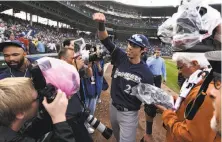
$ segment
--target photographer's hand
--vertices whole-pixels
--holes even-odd
[[[53,124],[61,122],[66,121],[66,117],[65,114],[67,109],[68,101],[68,100],[65,93],[60,90],[58,90],[58,92],[54,100],[52,101],[54,102],[48,103],[45,96],[43,101],[44,102],[42,102],[45,108],[51,117]]]
[[[100,72],[102,72],[102,70],[101,66],[100,61],[95,61],[96,64],[98,68],[99,73]]]
[[[91,68],[92,66],[92,62],[89,62],[88,64],[88,68]]]
[[[78,70],[82,68],[84,65],[84,61],[81,57],[80,55],[77,59],[74,59],[74,64],[73,64]]]

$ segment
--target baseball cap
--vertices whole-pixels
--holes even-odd
[[[0,52],[3,52],[3,49],[8,46],[14,46],[22,48],[25,52],[26,50],[26,48],[23,43],[17,40],[11,40],[13,41],[8,41],[0,43]]]
[[[135,44],[136,45],[140,47],[147,48],[148,48],[150,44],[149,43],[148,39],[145,35],[139,34],[135,34],[133,35],[128,39],[126,40],[128,41]]]
[[[213,73],[216,74],[221,75],[221,54],[222,52],[220,51],[209,51],[211,52],[207,52],[206,51],[205,56],[211,65],[213,70]]]

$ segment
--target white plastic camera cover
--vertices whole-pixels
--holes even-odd
[[[173,109],[174,105],[174,101],[173,96],[168,94],[161,89],[149,84],[140,83],[132,88],[131,96],[136,96],[142,103],[147,104],[155,104],[163,106],[169,109]]]
[[[194,46],[200,42],[204,39],[205,39],[212,35],[213,31],[221,22],[221,16],[219,12],[215,9],[211,7],[208,5],[201,4],[200,0],[193,0],[190,2],[186,2],[183,5],[179,6],[177,13],[173,14],[171,18],[167,19],[158,29],[158,33],[157,34],[163,42],[172,44],[173,47],[179,47],[180,49],[181,50],[188,49]],[[201,7],[207,12],[201,16],[200,13]],[[201,35],[200,31],[202,31],[204,30],[207,32]]]

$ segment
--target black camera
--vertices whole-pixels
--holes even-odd
[[[35,89],[37,90],[39,98],[41,102],[45,96],[46,98],[48,103],[52,102],[55,98],[57,93],[57,88],[51,84],[47,84],[45,79],[41,71],[41,70],[37,64],[34,64],[30,66],[30,70],[32,77],[33,84]]]
[[[41,71],[41,70],[37,64],[34,64],[30,66],[30,69],[32,77],[33,84],[38,93],[41,102],[45,96],[46,98],[48,103],[52,102],[55,98],[57,93],[57,88],[51,84],[47,84],[45,79]],[[97,119],[91,115],[89,110],[85,108],[85,111],[81,114],[85,116],[84,118],[86,119],[83,121],[87,121],[90,125],[96,129],[107,139],[109,139],[112,135],[112,130],[103,124]],[[46,112],[43,106],[44,105],[40,105],[40,116],[43,118]],[[67,120],[69,124],[72,124],[72,119],[68,119],[70,120]]]
[[[96,129],[102,134],[104,138],[108,139],[111,138],[113,132],[112,129],[109,128],[102,123],[96,118],[94,116],[90,115],[90,110],[88,108],[84,108],[84,111],[80,113],[79,112],[77,116],[79,116],[77,117],[81,119],[80,121],[88,122],[91,126],[92,127],[95,129]],[[66,121],[68,122],[71,127],[73,123],[77,123],[73,120],[75,120],[75,117],[71,118]]]
[[[74,47],[75,54],[75,58],[78,58],[76,57],[81,56],[82,58],[85,62],[85,64],[88,64],[90,62],[101,60],[108,56],[108,52],[104,49],[100,47],[101,48],[91,45],[93,44],[87,43],[84,42],[86,41],[82,38],[75,40],[74,43],[75,49]]]
[[[91,62],[101,60],[105,58],[108,54],[104,49],[100,48],[95,48],[97,47],[89,44],[86,44],[86,50],[89,50],[89,54],[88,57],[85,58],[85,60],[88,60],[86,61]]]

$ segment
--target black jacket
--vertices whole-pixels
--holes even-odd
[[[72,130],[69,126],[68,123],[64,122],[61,122],[53,125],[53,130],[51,135],[48,136],[50,137],[44,140],[42,141],[44,142],[49,142],[47,141],[54,142],[75,142],[75,141]],[[35,142],[35,139],[34,139],[30,137],[23,136],[20,134],[14,131],[9,128],[2,126],[0,126],[0,142]]]

